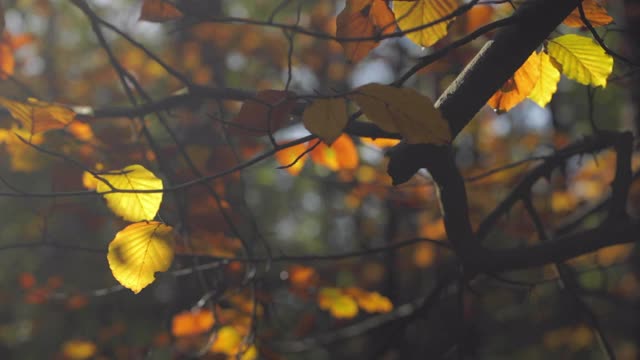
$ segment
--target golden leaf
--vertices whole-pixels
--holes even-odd
[[[70,340],[63,344],[62,351],[65,357],[72,360],[83,360],[91,358],[95,354],[96,350],[96,346],[93,342],[84,340]]]
[[[488,104],[493,108],[500,111],[508,111],[526,98],[532,91],[539,79],[540,75],[540,59],[538,54],[534,52],[530,56],[506,83],[488,100]]]
[[[408,31],[412,29],[438,20],[450,14],[458,8],[458,0],[417,0],[415,1],[393,1],[393,8],[398,25],[402,31]],[[454,20],[453,18],[416,31],[412,31],[406,34],[407,37],[419,46],[428,47],[434,44],[448,34],[448,24]]]
[[[118,233],[109,245],[107,257],[113,276],[125,287],[137,293],[154,281],[156,272],[163,272],[169,269],[174,256],[174,239],[171,227],[158,222],[140,222],[129,225]]]
[[[393,14],[384,0],[347,0],[345,8],[341,11],[336,20],[336,34],[338,38],[368,38],[377,36],[390,34],[395,31],[395,20]],[[371,50],[378,46],[379,42],[374,40],[364,40],[362,41],[341,41],[342,46],[348,59],[353,62],[358,62],[368,55]]]
[[[547,46],[547,49],[550,56],[561,65],[561,72],[566,76],[584,85],[601,86],[606,88],[607,78],[611,74],[613,67],[613,58],[605,52],[603,48],[591,38],[573,34],[568,34],[550,40]]]
[[[402,88],[372,83],[356,88],[349,98],[355,102],[369,119],[386,131],[394,133],[400,133],[408,143],[423,143],[440,145],[450,143],[451,135],[448,123],[434,106],[432,101],[415,90],[408,88]]]
[[[191,311],[187,311],[177,314],[173,317],[171,330],[173,335],[177,337],[198,335],[210,330],[213,326],[215,321],[213,312],[210,310],[204,309],[206,310]]]
[[[76,114],[70,109],[59,104],[43,102],[36,99],[30,98],[24,103],[0,97],[0,104],[9,110],[13,118],[21,124],[22,128],[28,131],[32,134],[35,134],[49,130],[62,128],[74,120]]]
[[[557,85],[561,77],[560,71],[556,68],[548,54],[543,52],[539,54],[540,62],[540,76],[534,87],[529,94],[528,98],[533,101],[541,107],[545,107],[551,100],[557,89]]]
[[[345,100],[338,98],[330,98],[328,99],[317,99],[310,104],[305,110],[303,114],[303,124],[310,132],[316,135],[327,144],[330,145],[339,137],[347,123],[348,118]]]
[[[592,26],[597,27],[609,24],[614,20],[608,13],[604,7],[595,0],[583,0],[582,5],[585,15],[585,16]],[[586,25],[583,22],[578,8],[575,8],[563,22],[565,26],[580,28]]]
[[[99,193],[104,193],[103,196],[107,202],[107,206],[117,215],[128,221],[133,221],[152,220],[156,215],[162,201],[163,196],[162,192],[112,192],[112,188],[102,180],[98,179],[96,190]],[[162,180],[156,177],[153,173],[142,166],[137,164],[128,166],[114,173],[99,174],[100,178],[106,180],[117,190],[135,191],[154,190],[163,190],[163,185]]]

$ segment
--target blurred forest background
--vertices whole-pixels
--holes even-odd
[[[392,187],[384,152],[399,140],[341,135],[331,147],[318,143],[302,125],[299,108],[317,94],[339,94],[371,82],[389,84],[404,76],[422,57],[448,48],[445,56],[417,71],[404,85],[436,100],[494,33],[485,33],[461,47],[449,45],[485,25],[509,16],[520,2],[481,1],[450,23],[447,36],[431,47],[420,47],[405,37],[386,38],[362,60],[350,61],[336,40],[336,16],[345,8],[345,1],[190,0],[141,16],[141,0],[3,0],[4,28],[0,42],[0,97],[25,102],[30,98],[66,105],[75,112],[75,120],[58,129],[36,133],[18,124],[9,111],[0,109],[0,337],[1,359],[384,359],[447,358],[512,359],[602,359],[614,352],[620,360],[640,357],[640,261],[637,242],[608,246],[561,263],[466,279],[448,278],[458,264],[447,238],[436,188],[428,172],[422,169],[407,183]],[[609,48],[632,61],[617,61],[606,87],[587,87],[563,77],[551,102],[544,109],[528,99],[506,113],[485,106],[455,140],[455,160],[466,182],[470,221],[474,229],[535,169],[561,150],[602,130],[640,130],[640,1],[608,0],[605,8],[615,21],[597,29]],[[127,223],[113,215],[82,173],[118,169],[140,163],[163,179],[165,189],[216,173],[224,175],[166,192],[157,219],[173,227],[177,237],[172,267],[138,295],[121,286],[113,277],[106,256],[109,243]],[[488,247],[515,248],[542,242],[540,226],[550,238],[599,225],[616,170],[616,151],[604,148],[573,152],[532,184],[529,200],[515,203],[484,237]],[[233,124],[241,108],[257,90],[284,89],[299,96],[281,130],[257,135]],[[635,217],[640,209],[639,155],[634,151],[628,212]],[[560,25],[552,36],[576,32],[590,36],[586,28]],[[300,145],[277,148],[294,140]]]

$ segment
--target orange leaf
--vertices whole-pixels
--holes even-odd
[[[384,0],[347,0],[346,6],[336,19],[336,23],[337,29],[336,34],[338,38],[362,38],[390,34],[395,31],[395,19],[393,14]],[[341,41],[346,56],[352,62],[358,62],[368,55],[371,50],[378,46],[379,41],[373,40],[365,40],[361,41]]]
[[[586,17],[593,26],[597,27],[609,24],[614,20],[608,13],[604,7],[595,0],[583,0],[582,5]],[[579,28],[585,26],[581,18],[580,13],[577,7],[562,23],[567,26]]]
[[[275,153],[275,158],[280,165],[284,167],[292,175],[298,175],[302,169],[306,160],[306,156],[299,157],[306,151],[307,147],[306,143],[303,143],[286,148],[279,151]]]
[[[76,114],[68,108],[59,104],[53,103],[49,103],[35,99],[29,98],[26,103],[14,101],[0,96],[0,105],[8,109],[14,119],[18,121],[24,129],[32,134],[36,134],[45,131],[62,128],[74,120]]]
[[[140,16],[139,20],[142,20],[152,22],[162,22],[179,19],[183,16],[182,12],[176,8],[173,4],[165,0],[144,0],[142,7]]]
[[[294,97],[295,93],[286,91],[274,90],[264,90],[257,93],[255,99],[246,100],[232,123],[228,128],[230,134],[238,136],[260,136],[272,133],[285,126],[295,105]]]
[[[298,288],[305,288],[313,285],[316,281],[318,276],[314,268],[300,265],[291,265],[288,269],[289,276],[289,280],[292,286]]]
[[[359,161],[357,149],[351,138],[347,134],[342,134],[331,146],[321,143],[310,152],[311,159],[317,164],[322,165],[333,171],[342,170],[351,170],[357,168]]]
[[[488,104],[493,108],[500,111],[508,111],[514,107],[527,97],[536,84],[540,76],[540,58],[538,54],[534,52],[526,61],[502,87],[489,99]]]
[[[211,310],[199,310],[197,311],[187,311],[174,315],[172,322],[172,334],[177,337],[184,336],[191,336],[201,334],[210,330],[214,324],[214,316]]]

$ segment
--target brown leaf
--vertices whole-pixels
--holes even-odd
[[[228,128],[230,134],[238,136],[262,136],[273,132],[285,126],[295,105],[295,93],[287,91],[275,90],[264,90],[257,93],[255,99],[245,101],[233,122]]]
[[[609,24],[614,20],[608,13],[604,7],[595,0],[583,0],[582,5],[586,17],[593,26],[597,27]],[[563,21],[563,24],[570,27],[580,28],[586,25],[582,21],[578,7]]]
[[[143,3],[139,20],[147,21],[152,22],[164,22],[179,19],[183,17],[182,12],[176,8],[173,4],[165,0],[144,0]]]

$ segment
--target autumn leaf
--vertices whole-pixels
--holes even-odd
[[[15,64],[14,52],[19,48],[34,41],[34,37],[29,34],[13,35],[6,31],[4,31],[0,39],[0,79],[5,79],[14,74]]]
[[[153,221],[134,223],[119,231],[109,245],[107,257],[112,274],[120,284],[137,294],[144,288],[154,281],[156,272],[163,272],[169,269],[174,256],[174,241],[172,227]]]
[[[540,77],[540,56],[534,51],[530,56],[514,74],[488,101],[489,106],[497,110],[506,112],[513,108],[527,97],[531,92],[537,83]]]
[[[377,36],[392,34],[395,30],[395,21],[394,16],[384,0],[347,0],[345,7],[336,18],[336,34],[338,38],[373,38]],[[375,40],[364,40],[360,41],[340,41],[347,57],[352,62],[358,62],[368,55],[371,50],[378,46],[379,42]]]
[[[9,156],[10,167],[12,171],[21,172],[33,172],[41,169],[47,164],[48,160],[46,157],[33,147],[23,142],[19,137],[34,145],[39,145],[43,144],[45,140],[44,133],[37,134],[33,135],[26,131],[15,126],[10,129],[0,129],[0,143],[5,143],[5,148]]]
[[[50,130],[63,128],[75,119],[75,112],[68,108],[59,104],[44,102],[33,98],[29,98],[26,103],[12,100],[0,96],[0,105],[8,109],[14,119],[18,121],[23,128],[33,134],[35,134]]]
[[[330,98],[326,99],[316,99],[306,108],[303,114],[303,124],[310,132],[316,135],[327,144],[330,145],[339,137],[347,123],[348,117],[345,100],[340,98]]]
[[[344,170],[353,170],[358,166],[359,160],[357,149],[353,141],[349,135],[343,134],[336,139],[331,146],[321,143],[312,150],[311,150],[309,155],[314,163],[324,166],[333,171]]]
[[[172,20],[176,20],[182,18],[183,16],[182,12],[176,8],[173,4],[166,0],[144,0],[142,5],[141,12],[139,20],[149,21],[150,22],[164,22]]]
[[[609,24],[614,21],[612,17],[611,17],[603,6],[599,4],[597,0],[583,0],[582,5],[585,15],[585,16],[592,26],[597,27]],[[586,25],[583,23],[578,7],[563,21],[564,25],[571,27],[580,28]]]
[[[207,309],[200,309],[196,311],[186,311],[175,315],[172,320],[172,334],[177,337],[198,335],[208,331],[214,326],[214,315],[212,311]]]
[[[415,90],[408,88],[402,88],[372,83],[356,88],[349,98],[355,102],[369,119],[386,131],[401,134],[407,142],[412,144],[421,143],[440,145],[450,143],[451,135],[448,123],[434,106],[432,101]]]
[[[307,143],[302,143],[304,144],[299,144],[282,149],[276,152],[274,156],[278,163],[289,173],[294,176],[299,174],[303,167],[306,161],[306,156],[301,156],[307,149]]]
[[[455,11],[458,6],[457,0],[417,0],[415,1],[393,1],[393,8],[398,25],[402,31],[409,31],[414,28],[439,20]],[[409,32],[405,35],[416,44],[423,47],[428,47],[434,44],[447,35],[448,29],[448,24],[454,20],[453,18],[419,30]]]
[[[230,134],[238,136],[260,136],[272,133],[285,126],[291,112],[295,105],[295,93],[287,91],[275,90],[264,90],[257,93],[255,99],[246,100],[237,115],[229,126],[228,130]]]
[[[547,49],[550,56],[561,65],[561,72],[566,76],[584,85],[601,86],[606,88],[607,78],[611,74],[613,67],[613,58],[605,52],[603,48],[591,38],[573,34],[568,34],[550,40],[547,45]]]
[[[67,359],[74,360],[84,360],[93,357],[97,350],[96,346],[93,342],[85,340],[71,340],[64,343],[62,347],[62,352]]]
[[[540,76],[534,87],[529,94],[528,98],[543,108],[550,102],[557,89],[557,85],[561,77],[560,71],[556,67],[547,53],[542,52],[539,53],[540,63]]]
[[[139,193],[135,192],[110,192],[114,190],[106,183],[101,179],[105,180],[116,189],[129,191],[162,190],[163,186],[162,180],[156,177],[153,173],[142,166],[137,164],[128,166],[115,172],[110,173],[100,174],[97,182],[96,191],[103,194],[109,208],[117,215],[128,221],[133,221],[152,220],[156,215],[162,201],[163,196],[162,192]]]
[[[223,326],[217,331],[214,342],[211,348],[211,351],[217,353],[222,353],[231,356],[235,356],[239,351],[240,346],[242,342],[242,337],[236,329],[232,326]]]

